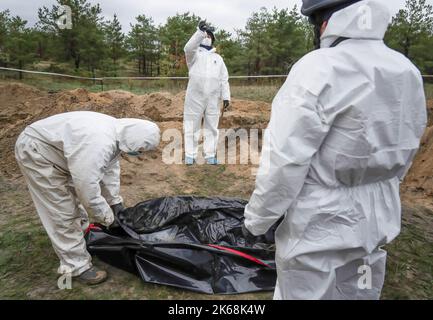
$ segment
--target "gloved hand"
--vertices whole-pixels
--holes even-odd
[[[208,28],[207,24],[205,20],[201,20],[203,21],[200,21],[198,26],[199,30],[204,31],[202,32],[206,32],[208,29]]]
[[[110,207],[112,210],[115,216],[119,215],[117,214],[125,210],[123,203],[118,203],[120,204],[113,205]]]
[[[120,226],[116,219],[115,219],[113,223],[109,226],[108,225],[108,229],[107,227],[108,231],[111,231],[116,229],[120,227]]]
[[[110,206],[111,210],[112,209],[114,216],[114,221],[108,228],[109,231],[120,227],[119,223],[117,221],[118,214],[124,210],[125,210],[123,203],[121,203],[114,205]]]
[[[223,103],[224,111],[228,111],[230,106],[230,101],[228,100],[224,100]]]
[[[248,239],[253,236],[248,230],[247,227],[246,228],[244,223],[242,226],[242,235],[243,235],[245,240]]]

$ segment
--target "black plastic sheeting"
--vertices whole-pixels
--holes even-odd
[[[208,294],[233,294],[273,290],[276,282],[274,233],[275,226],[265,236],[257,237],[250,235],[245,238],[242,232],[244,209],[247,202],[239,199],[225,198],[209,198],[184,196],[162,198],[143,202],[120,213],[116,219],[121,227],[111,230],[93,226],[87,231],[86,238],[89,252],[107,263],[127,271],[139,274],[145,282],[171,286]]]

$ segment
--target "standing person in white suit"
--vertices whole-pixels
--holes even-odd
[[[202,121],[204,117],[204,150],[206,162],[208,164],[214,165],[218,164],[216,154],[218,139],[218,127],[220,115],[220,102],[223,101],[223,106],[226,111],[230,104],[230,96],[229,77],[227,69],[222,57],[218,54],[213,46],[215,40],[214,29],[208,26],[205,21],[201,21],[196,32],[188,42],[184,49],[189,70],[189,81],[185,100],[184,115],[185,159],[186,165],[192,165],[197,161],[198,151],[198,142],[200,135]]]
[[[95,221],[112,228],[117,213],[123,210],[123,200],[120,194],[120,168],[119,157],[122,152],[135,156],[155,148],[160,142],[160,131],[157,125],[149,121],[137,119],[117,119],[103,114],[92,112],[70,112],[49,117],[29,125],[20,135],[15,145],[15,156],[26,181],[38,214],[60,261],[59,274],[69,274],[90,285],[101,283],[107,278],[107,273],[92,266],[91,257],[87,251],[83,231],[82,220],[89,214]]]
[[[302,11],[315,26],[318,49],[306,55],[292,69],[287,80],[273,102],[271,119],[266,135],[261,166],[256,181],[256,188],[245,210],[245,228],[255,235],[263,234],[282,217],[284,217],[276,232],[276,260],[278,277],[274,299],[379,299],[384,281],[386,265],[386,253],[381,247],[397,237],[401,227],[401,206],[399,187],[410,167],[419,146],[427,122],[426,105],[422,77],[418,69],[403,55],[388,48],[382,41],[390,20],[390,14],[384,4],[377,0],[303,0]]]

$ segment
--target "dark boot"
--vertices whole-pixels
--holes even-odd
[[[84,272],[80,275],[76,277],[77,280],[84,284],[89,285],[96,285],[101,283],[107,280],[108,276],[106,271],[100,270],[95,267],[93,267],[88,270]]]

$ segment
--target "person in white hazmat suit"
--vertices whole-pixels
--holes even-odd
[[[160,131],[157,125],[149,121],[134,119],[117,119],[103,114],[92,112],[71,112],[52,116],[29,125],[20,135],[15,145],[15,156],[25,179],[40,219],[60,260],[59,274],[69,274],[87,284],[97,284],[107,279],[107,273],[92,266],[91,257],[87,251],[83,231],[87,227],[81,223],[88,219],[87,213],[97,222],[109,228],[115,221],[114,215],[123,209],[123,200],[120,194],[120,170],[119,157],[122,152],[135,156],[156,147],[160,140]]]
[[[222,57],[218,54],[213,46],[215,40],[214,29],[208,26],[205,21],[201,21],[196,32],[188,42],[184,48],[187,65],[189,69],[189,81],[185,98],[184,115],[185,164],[190,165],[197,161],[198,149],[198,141],[200,137],[201,125],[204,117],[204,143],[203,147],[206,161],[207,164],[215,165],[218,164],[216,155],[218,140],[218,127],[220,115],[220,102],[223,101],[223,106],[226,111],[230,104],[230,92],[228,71]]]
[[[401,229],[401,203],[399,193],[399,185],[410,167],[418,148],[427,123],[426,104],[421,74],[410,61],[384,44],[383,38],[390,20],[390,14],[382,1],[304,0],[302,11],[316,27],[320,48],[306,55],[292,69],[287,80],[273,101],[271,119],[266,133],[261,162],[256,181],[256,188],[246,208],[244,232],[261,236],[283,216],[275,235],[276,245],[277,283],[273,299],[379,299],[384,281],[386,261],[386,253],[381,247],[396,238]]]

